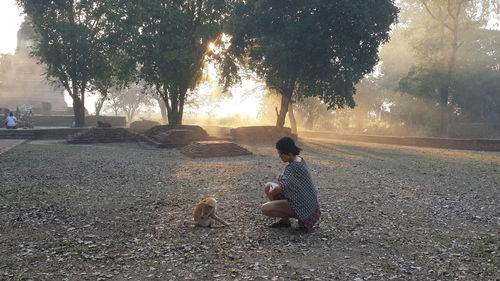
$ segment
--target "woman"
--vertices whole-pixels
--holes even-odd
[[[17,119],[13,114],[11,111],[8,117],[7,116],[5,123],[6,121],[6,128],[9,129],[16,129],[17,123]]]
[[[261,208],[263,215],[282,218],[277,222],[269,226],[274,228],[289,227],[291,226],[290,218],[297,218],[299,222],[299,230],[309,231],[318,220],[321,214],[317,197],[317,193],[308,170],[305,160],[299,156],[301,149],[296,146],[294,140],[288,137],[283,137],[276,144],[276,148],[280,157],[283,162],[288,163],[285,168],[284,173],[278,178],[278,184],[270,183],[266,184],[264,190],[270,202],[263,204]]]

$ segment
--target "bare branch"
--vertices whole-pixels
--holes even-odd
[[[453,29],[447,22],[446,24],[446,19],[439,19],[431,10],[428,5],[427,1],[421,0],[419,1],[421,2],[428,13],[433,19],[441,23],[443,26],[451,31],[453,31]]]

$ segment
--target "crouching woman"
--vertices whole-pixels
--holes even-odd
[[[264,191],[270,201],[262,205],[261,209],[263,214],[270,217],[275,217],[282,218],[278,221],[269,226],[274,228],[291,227],[290,218],[298,218],[299,230],[306,231],[311,230],[313,226],[319,219],[321,214],[317,197],[317,192],[312,181],[307,165],[304,159],[299,156],[301,149],[296,146],[294,140],[288,137],[283,137],[276,144],[276,149],[281,160],[287,164],[282,175],[278,179],[278,183],[266,183]]]

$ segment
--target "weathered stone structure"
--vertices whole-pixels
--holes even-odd
[[[33,31],[29,24],[25,22],[21,26],[20,30],[18,31],[17,48],[13,57],[11,58],[10,65],[5,73],[0,78],[0,107],[9,109],[13,111],[18,107],[25,105],[33,107],[34,113],[46,115],[51,115],[51,111],[67,111],[67,105],[64,99],[64,90],[61,88],[56,88],[48,82],[45,76],[45,67],[37,63],[36,59],[30,56],[30,49],[33,43],[32,41]]]
[[[252,155],[252,152],[239,145],[238,144],[226,141],[198,141],[190,144],[181,148],[180,152],[192,158],[197,158],[220,157],[236,156],[247,155]]]
[[[92,128],[85,131],[82,131],[67,137],[67,143],[72,144],[85,144],[102,143],[125,142],[133,142],[137,141],[137,135],[128,131],[123,128]]]
[[[193,125],[159,125],[161,126],[156,126],[148,130],[145,134],[144,139],[152,144],[157,147],[162,148],[166,148],[181,147],[189,144],[194,141],[200,141],[213,139],[207,133],[204,129],[199,126]]]

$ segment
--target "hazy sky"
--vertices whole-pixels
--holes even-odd
[[[0,53],[14,53],[16,46],[17,35],[17,31],[24,17],[20,15],[20,11],[13,0],[0,0]]]

